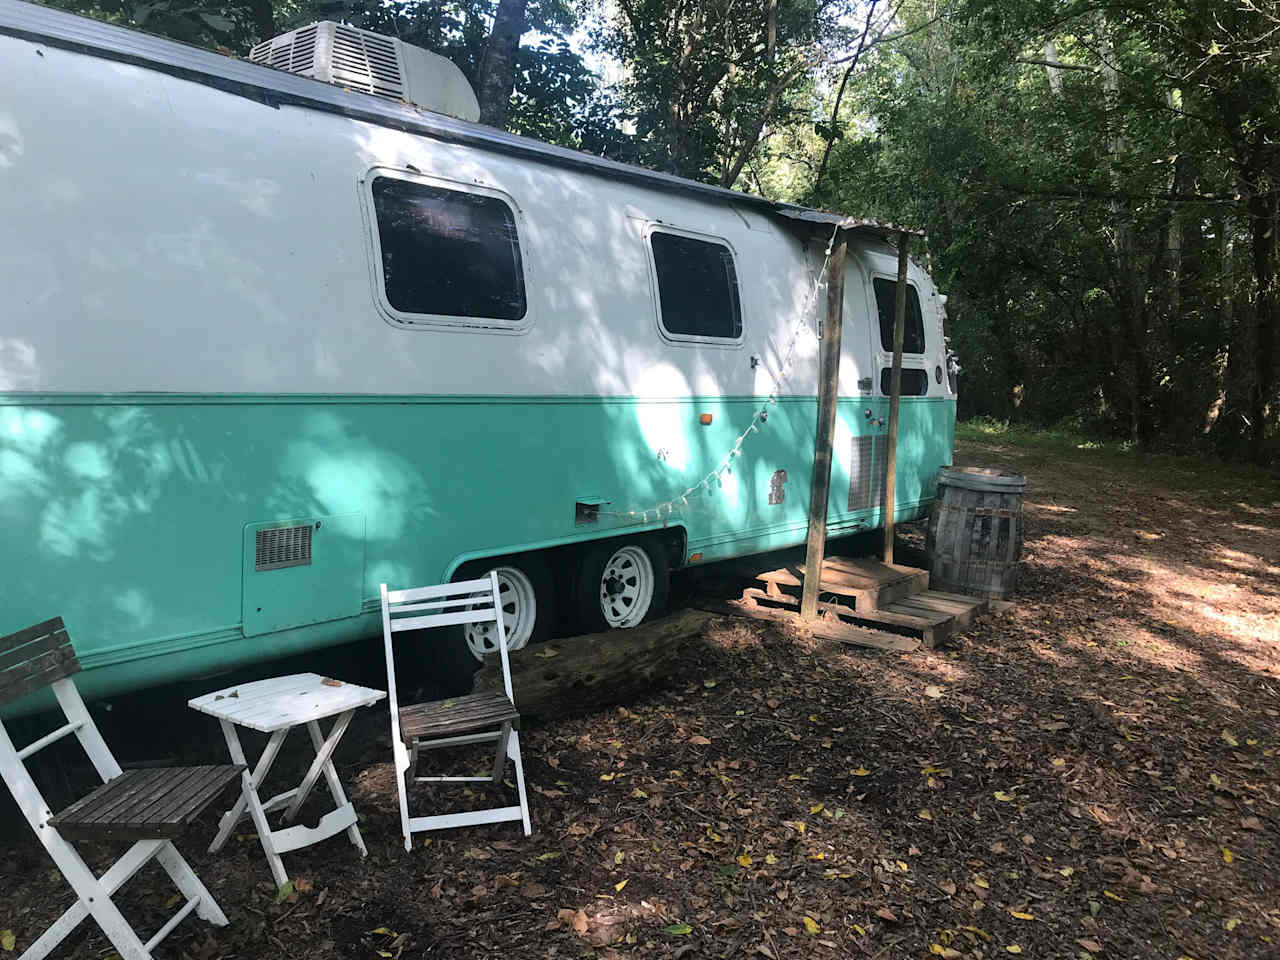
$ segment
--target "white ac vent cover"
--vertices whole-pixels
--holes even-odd
[[[448,59],[390,37],[331,21],[323,21],[296,29],[255,46],[249,54],[252,62],[393,100],[403,101],[466,120],[478,120],[478,103],[469,84],[459,68]]]

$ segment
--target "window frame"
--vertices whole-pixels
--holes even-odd
[[[649,221],[643,232],[643,242],[649,270],[654,317],[659,336],[668,343],[679,346],[710,346],[725,349],[739,349],[744,345],[747,325],[747,313],[744,302],[742,285],[738,270],[738,252],[731,242],[722,236],[686,229],[659,221]],[[674,333],[666,327],[662,317],[661,296],[655,256],[651,239],[654,233],[664,233],[720,245],[729,250],[734,266],[734,276],[741,327],[738,336],[734,338]]]
[[[524,240],[528,237],[527,223],[520,205],[506,192],[484,184],[467,183],[400,168],[380,166],[368,169],[359,179],[359,190],[373,297],[379,312],[387,323],[398,329],[422,331],[426,330],[509,335],[520,335],[528,332],[535,322],[535,304],[532,295],[534,272]],[[525,306],[524,315],[518,320],[436,314],[411,313],[397,309],[388,300],[383,269],[381,240],[373,191],[374,183],[379,178],[394,179],[450,191],[496,199],[505,204],[512,216],[516,229]]]
[[[884,350],[880,335],[879,308],[874,286],[876,279],[882,279],[896,285],[898,279],[896,274],[874,269],[869,272],[869,278],[865,288],[870,310],[869,335],[873,343],[874,377],[873,396],[890,397],[889,393],[880,390],[880,377],[882,369],[892,367],[893,350]],[[920,369],[926,374],[926,391],[922,394],[903,395],[903,397],[920,399],[936,395],[929,360],[931,356],[928,326],[925,320],[925,308],[920,288],[908,275],[907,286],[915,289],[921,312],[921,320],[925,350],[920,353],[908,353],[904,350],[902,357],[902,369]]]
[[[908,358],[927,357],[929,354],[930,340],[925,320],[924,303],[918,285],[908,278],[906,282],[908,289],[914,290],[919,311],[921,335],[923,342],[923,349],[918,352],[907,352],[904,347],[903,355],[904,361]],[[880,336],[879,309],[879,302],[875,289],[875,283],[877,279],[886,281],[896,287],[898,277],[874,272],[870,282],[872,302],[875,308],[875,327],[874,332],[877,345],[881,353],[892,355],[892,344],[886,349]],[[905,333],[905,317],[904,319],[904,335]]]

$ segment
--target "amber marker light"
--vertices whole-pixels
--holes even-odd
[[[704,413],[700,415],[699,421],[703,425],[710,425],[713,420],[713,415],[709,413]]]
[[[696,562],[702,559],[702,553],[698,552],[689,555],[688,560],[690,562]]]

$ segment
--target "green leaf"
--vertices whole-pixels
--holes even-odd
[[[295,891],[293,880],[289,880],[278,889],[275,901],[276,904],[281,904],[296,892]]]
[[[685,923],[675,923],[664,928],[664,932],[673,935],[685,935],[691,933],[693,928],[689,925]]]
[[[0,948],[6,952],[10,952],[14,950],[16,941],[13,931],[8,928],[0,932]]]

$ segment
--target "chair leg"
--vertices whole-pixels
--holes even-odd
[[[173,881],[175,885],[188,901],[198,900],[195,912],[202,919],[216,926],[227,926],[228,920],[212,895],[171,842],[165,842],[156,854],[156,859]]]
[[[494,783],[500,782],[507,757],[508,746],[511,733],[511,727],[510,723],[504,723],[498,738],[494,764],[491,778]]]
[[[525,835],[529,836],[531,832],[530,818],[521,758],[518,730],[510,733],[508,748],[508,754],[514,765],[520,806],[522,814],[522,823]]]
[[[66,845],[70,858],[62,857],[55,858],[64,877],[70,884],[85,912],[91,916],[115,948],[123,960],[152,960],[152,956],[140,938],[112,901],[111,894],[92,873],[75,852]],[[18,960],[43,960],[79,923],[69,912],[63,917],[70,922],[57,922],[45,931],[22,955]],[[74,866],[69,862],[71,857],[76,862]]]
[[[404,847],[407,852],[412,850],[412,834],[408,809],[408,787],[411,782],[409,778],[413,767],[409,759],[406,748],[402,742],[397,741],[392,744],[393,756],[396,769],[396,784]]]

